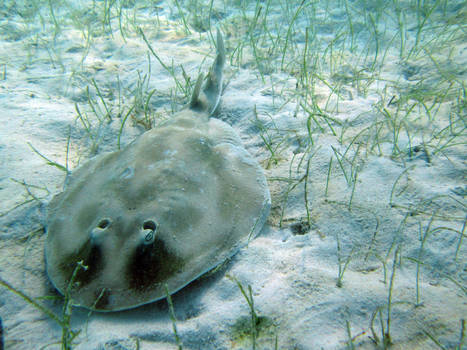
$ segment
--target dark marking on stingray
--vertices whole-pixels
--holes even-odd
[[[94,245],[89,242],[86,242],[81,250],[78,254],[73,254],[68,256],[64,261],[65,263],[61,264],[60,268],[64,274],[68,275],[70,280],[72,275],[78,261],[83,261],[83,265],[87,267],[87,269],[78,269],[75,279],[76,282],[79,282],[80,286],[81,287],[91,282],[96,275],[102,267],[102,254],[101,249],[98,245]]]
[[[150,287],[156,283],[162,283],[170,277],[184,266],[183,260],[176,256],[168,250],[163,240],[156,238],[153,244],[149,245],[140,244],[132,257],[127,272],[127,279],[132,290],[143,291]]]

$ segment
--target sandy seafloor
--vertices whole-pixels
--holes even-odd
[[[197,74],[208,69],[216,53],[209,29],[221,28],[228,53],[223,100],[219,118],[234,126],[246,148],[264,166],[272,197],[271,214],[262,232],[219,270],[190,284],[172,297],[179,339],[184,349],[284,349],[467,349],[463,319],[467,318],[466,145],[467,10],[465,1],[193,1],[5,1],[0,2],[0,277],[62,317],[63,302],[46,277],[44,262],[44,250],[47,202],[64,188],[65,172],[41,158],[37,152],[72,171],[94,155],[116,150],[120,128],[127,113],[120,140],[123,146],[167,118],[186,103]],[[73,349],[177,349],[177,345],[166,300],[132,310],[105,314],[74,308],[71,315],[71,329],[82,332],[74,339]],[[63,330],[55,321],[0,285],[0,309],[5,349],[60,349]],[[250,307],[238,287],[228,276],[234,276],[244,287],[251,286],[255,312],[259,318],[253,345]],[[172,70],[181,87],[148,49],[138,28],[142,30],[161,61]],[[383,333],[390,333],[391,344],[383,344]],[[181,67],[191,79],[186,83]],[[76,105],[84,117],[79,119]]]

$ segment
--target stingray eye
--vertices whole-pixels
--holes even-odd
[[[143,223],[143,239],[144,239],[143,243],[146,244],[151,244],[153,243],[155,238],[155,234],[157,230],[157,224],[152,220],[148,220]]]
[[[101,243],[104,238],[108,233],[106,233],[106,229],[111,225],[111,221],[107,218],[104,218],[100,220],[95,228],[91,230],[90,239],[91,237],[91,242],[93,245],[97,245]]]

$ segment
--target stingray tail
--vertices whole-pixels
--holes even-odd
[[[222,92],[223,76],[223,69],[225,61],[225,49],[222,35],[218,29],[217,34],[217,55],[203,85],[203,74],[200,74],[197,80],[189,105],[190,109],[197,111],[205,112],[210,116],[216,115],[219,109]]]

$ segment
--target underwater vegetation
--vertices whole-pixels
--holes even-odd
[[[281,259],[290,267],[287,242],[298,242],[304,268],[284,272],[298,297],[295,307],[280,311],[266,305],[275,301],[263,286],[238,270],[229,271],[229,283],[240,301],[235,319],[217,315],[222,332],[210,331],[217,345],[248,348],[405,349],[463,349],[466,345],[464,312],[467,294],[466,210],[467,74],[467,3],[459,0],[339,0],[335,1],[283,0],[88,0],[43,0],[21,1],[0,1],[0,85],[26,83],[33,99],[49,102],[60,95],[69,106],[66,126],[57,128],[61,133],[48,140],[49,132],[29,141],[28,155],[47,165],[49,177],[39,181],[34,175],[1,182],[0,188],[23,195],[4,196],[0,217],[6,231],[16,230],[15,246],[27,256],[33,244],[43,245],[45,238],[42,222],[21,226],[7,220],[23,210],[42,207],[70,173],[92,156],[123,149],[145,131],[156,130],[187,104],[196,86],[196,78],[215,57],[216,28],[224,34],[226,54],[225,94],[219,118],[235,128],[248,152],[264,167],[272,198],[267,237],[271,245],[287,239],[283,246],[271,248],[278,255],[268,263],[273,271]],[[7,245],[0,246],[4,259],[0,271],[1,299],[17,294],[59,326],[63,335],[45,339],[64,349],[78,348],[86,333],[71,324],[76,309],[70,293],[50,298],[51,289],[31,289],[16,276],[22,273],[6,265]],[[193,335],[176,316],[185,301],[165,293],[173,338],[167,341],[180,348],[197,348]],[[11,315],[2,313],[5,348],[21,347],[12,336]],[[155,340],[136,336],[128,338],[132,348]],[[319,280],[315,260],[333,272]],[[44,266],[41,258],[20,259],[24,266]],[[244,255],[231,264],[239,266]]]

